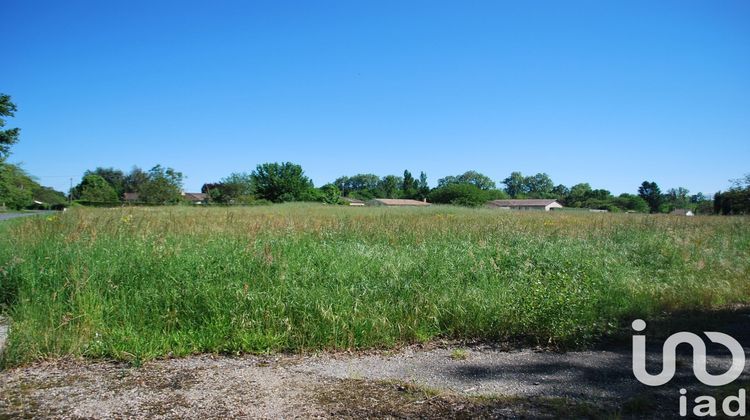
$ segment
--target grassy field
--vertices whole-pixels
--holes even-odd
[[[750,302],[750,219],[735,217],[682,217],[637,215],[526,213],[439,207],[420,209],[394,208],[354,208],[297,204],[252,208],[183,208],[74,209],[62,215],[26,218],[0,223],[0,304],[13,322],[3,362],[6,366],[66,355],[115,358],[138,362],[155,357],[210,352],[255,352],[388,347],[437,338],[496,339],[519,338],[544,344],[578,345],[607,334],[638,316],[645,317],[660,311],[703,308]]]

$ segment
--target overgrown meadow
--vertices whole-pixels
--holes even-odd
[[[293,204],[251,208],[154,208],[74,209],[60,215],[20,219],[0,224],[0,306],[13,323],[3,361],[6,367],[59,356],[104,357],[138,362],[156,357],[211,352],[227,353],[382,348],[437,338],[488,339],[518,338],[544,344],[577,345],[606,334],[634,317],[675,310],[707,308],[750,301],[750,219],[737,217],[684,217],[623,214],[578,214],[479,210],[434,206],[430,208],[373,208]]]

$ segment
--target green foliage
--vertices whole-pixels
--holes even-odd
[[[496,188],[495,182],[487,176],[476,171],[471,170],[457,176],[449,176],[438,180],[438,187],[442,187],[451,184],[471,184],[482,190],[491,190]]]
[[[556,192],[554,184],[550,177],[545,173],[540,173],[530,176],[525,176],[520,172],[512,172],[510,176],[503,180],[503,184],[505,184],[505,191],[511,198],[557,198],[560,191],[560,187],[564,188],[564,186],[558,186]]]
[[[400,187],[403,183],[403,178],[393,175],[387,175],[382,178],[379,182],[376,190],[376,194],[377,198],[400,198],[402,192]]]
[[[63,205],[67,203],[67,197],[61,192],[55,190],[49,187],[40,186],[34,189],[33,194],[33,199],[41,202],[48,207]]]
[[[656,183],[652,182],[644,181],[638,190],[638,195],[645,200],[648,204],[651,212],[654,213],[660,212],[661,205],[663,200],[662,195],[660,189]]]
[[[465,183],[448,183],[431,191],[429,197],[429,201],[433,203],[444,204],[451,204],[470,207],[476,207],[481,206],[494,199],[504,198],[502,192],[497,190],[483,190],[473,184]]]
[[[418,186],[418,182],[407,169],[406,171],[405,169],[404,174],[402,181],[401,192],[401,197],[406,198],[417,198],[418,194],[417,188]]]
[[[98,167],[92,171],[87,171],[84,173],[84,177],[90,174],[97,175],[104,179],[114,190],[118,200],[121,199],[125,191],[126,176],[121,170],[113,168],[108,168]]]
[[[12,324],[3,362],[8,366],[54,357],[75,356],[128,360],[211,352],[227,353],[390,347],[437,338],[499,340],[515,337],[542,344],[576,345],[618,330],[634,318],[670,311],[694,310],[750,302],[749,260],[750,225],[745,218],[658,218],[647,215],[516,213],[438,206],[430,208],[363,208],[356,211],[338,206],[287,204],[260,208],[119,208],[106,210],[77,208],[58,216],[33,218],[0,224],[0,306],[7,305]]]
[[[732,185],[728,191],[724,192],[717,192],[714,197],[714,209],[717,214],[730,215],[750,214],[750,174],[746,174],[743,178],[731,180]]]
[[[430,192],[430,188],[427,180],[427,176],[425,172],[420,172],[420,177],[417,183],[417,198],[421,200],[427,198]]]
[[[512,198],[516,198],[523,195],[525,192],[525,179],[521,172],[515,172],[511,173],[509,177],[505,178],[502,183],[505,185],[505,192]]]
[[[340,190],[344,196],[356,195],[365,199],[370,199],[375,198],[380,178],[374,174],[358,174],[351,177],[343,176],[335,180],[334,183]]]
[[[125,177],[124,182],[124,188],[125,192],[132,193],[141,193],[142,189],[148,183],[149,179],[149,174],[140,168],[138,167],[133,167],[129,174]]]
[[[252,182],[255,187],[256,194],[260,198],[275,202],[298,201],[302,201],[304,195],[309,194],[309,190],[313,187],[312,181],[304,175],[304,172],[301,166],[288,162],[283,163],[266,163],[258,165],[256,169],[251,175]]]
[[[648,203],[644,199],[636,195],[623,193],[615,199],[615,203],[620,209],[633,211],[641,213],[648,213],[650,209]]]
[[[4,206],[13,209],[22,209],[30,206],[33,202],[33,197],[34,181],[18,166],[0,162],[0,206]]]
[[[114,189],[103,177],[87,172],[82,181],[74,190],[74,198],[85,201],[92,202],[110,203],[118,201],[118,195]]]
[[[527,197],[532,198],[554,198],[555,196],[553,192],[554,185],[550,177],[545,173],[538,173],[538,174],[524,178],[524,191]]]
[[[181,202],[182,183],[184,178],[182,173],[170,168],[163,168],[160,164],[148,171],[147,180],[139,189],[140,200],[146,203],[153,204],[175,204]]]
[[[671,211],[675,209],[688,209],[692,208],[691,200],[689,194],[689,190],[680,186],[679,188],[672,188],[667,191],[663,198],[663,202],[667,205],[667,212]]]
[[[201,190],[204,193],[209,195],[209,201],[214,203],[227,204],[248,204],[254,202],[254,194],[255,190],[251,174],[243,173],[233,173],[223,179],[218,183],[204,184]]]
[[[20,128],[2,129],[6,124],[4,117],[13,117],[17,109],[16,105],[11,100],[10,96],[6,94],[0,94],[0,163],[10,154],[10,148],[13,144],[17,143],[20,135]]]
[[[338,187],[334,184],[329,183],[321,187],[320,190],[323,194],[322,201],[328,204],[339,204],[341,196],[341,192]]]

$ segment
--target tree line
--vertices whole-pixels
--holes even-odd
[[[315,187],[300,165],[289,162],[260,164],[251,172],[232,173],[216,182],[204,184],[201,190],[209,204],[244,205],[298,201],[323,202],[333,204],[342,203],[341,196],[364,200],[376,198],[404,198],[428,201],[434,203],[477,207],[497,199],[555,199],[565,207],[637,212],[666,213],[676,209],[689,209],[700,214],[750,214],[750,174],[732,181],[730,188],[714,195],[713,199],[700,193],[693,195],[684,187],[670,188],[664,193],[654,181],[644,181],[637,189],[637,194],[624,193],[616,196],[606,189],[593,189],[589,183],[580,183],[569,187],[561,184],[556,185],[545,172],[526,176],[520,172],[514,172],[499,182],[502,187],[489,177],[474,170],[438,179],[435,189],[429,186],[426,172],[420,172],[417,178],[407,169],[400,175],[379,175],[368,173],[342,176],[319,188]],[[0,205],[13,209],[33,207],[35,201],[50,206],[60,206],[70,199],[80,204],[101,205],[114,205],[125,202],[158,205],[183,203],[183,189],[184,175],[175,169],[158,165],[147,171],[135,166],[128,172],[119,169],[99,167],[85,172],[80,182],[69,191],[69,196],[39,184],[19,167],[5,162],[11,146],[17,142],[20,134],[19,128],[5,129],[5,117],[13,117],[16,109],[9,96],[0,94]]]

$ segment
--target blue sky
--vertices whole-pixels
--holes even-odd
[[[663,189],[680,186],[707,193],[726,188],[728,181],[750,171],[750,2],[744,1],[573,1],[284,1],[250,2],[129,1],[125,2],[3,0],[4,63],[0,67],[0,91],[11,95],[20,109],[8,125],[22,127],[22,137],[11,158],[46,184],[66,191],[71,175],[76,183],[84,170],[102,166],[150,168],[158,163],[183,171],[187,191],[268,160],[300,163],[317,186],[354,173],[396,174],[426,171],[433,186],[438,178],[474,169],[500,181],[513,171],[548,173],[557,184],[587,182],[615,193],[634,192],[643,180],[655,180]]]

